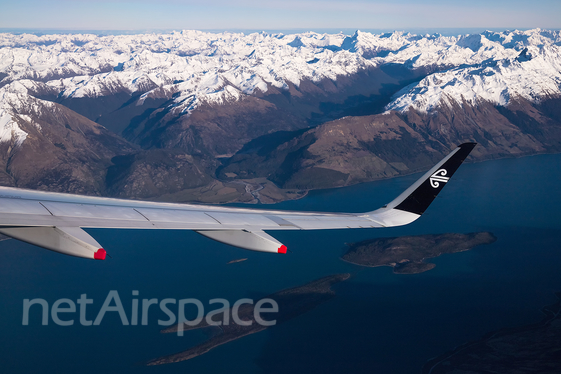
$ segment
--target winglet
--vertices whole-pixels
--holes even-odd
[[[476,145],[476,143],[463,143],[428,172],[416,183],[403,193],[409,192],[402,201],[398,201],[403,194],[387,206],[393,205],[397,209],[421,215],[425,212],[428,207],[433,201]],[[413,190],[411,187],[415,187]]]
[[[455,149],[395,199],[384,207],[372,212],[367,213],[368,217],[385,227],[404,225],[414,221],[422,215],[454,174],[476,145],[476,143],[463,143]]]

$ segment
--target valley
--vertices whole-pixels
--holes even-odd
[[[308,190],[343,186],[423,171],[460,143],[473,140],[479,144],[468,162],[561,151],[561,36],[559,32],[536,29],[525,31],[488,32],[454,37],[403,33],[372,34],[358,31],[354,35],[305,33],[291,35],[260,33],[211,33],[188,31],[160,34],[98,36],[87,34],[50,35],[0,34],[0,184],[35,189],[137,199],[215,203],[237,202],[270,203],[304,196]]]

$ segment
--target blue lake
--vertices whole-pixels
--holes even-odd
[[[229,372],[234,373],[417,373],[428,359],[495,329],[536,322],[541,319],[540,308],[556,300],[553,292],[561,290],[561,194],[561,154],[518,158],[463,165],[423,217],[409,226],[386,229],[279,232],[273,234],[293,252],[284,256],[250,252],[216,243],[190,231],[89,230],[113,258],[106,261],[91,261],[65,256],[12,240],[0,242],[0,356],[4,373],[118,372],[174,373],[180,371],[195,373]],[[83,293],[95,303],[88,307],[87,319],[94,320],[109,291],[117,290],[130,318],[132,291],[138,290],[140,299],[197,298],[206,303],[212,298],[226,298],[232,301],[245,297],[258,298],[285,288],[298,286],[323,276],[343,272],[353,273],[352,278],[333,287],[338,296],[307,313],[270,329],[216,348],[204,355],[185,362],[155,367],[142,366],[147,360],[184,350],[206,339],[205,331],[191,331],[180,337],[174,334],[160,334],[157,320],[167,318],[156,308],[147,326],[123,326],[117,313],[108,313],[99,326],[81,326],[78,313],[68,314],[63,318],[76,320],[73,326],[41,325],[40,308],[32,307],[28,326],[22,326],[23,299],[43,298],[51,304],[62,297],[76,301]],[[371,238],[453,232],[466,232],[492,231],[498,239],[495,243],[460,253],[445,255],[433,260],[437,265],[433,270],[417,275],[396,275],[387,267],[365,269],[339,260],[346,244]],[[374,209],[390,201],[418,178],[419,174],[338,189],[315,191],[303,199],[264,207],[274,209],[359,212]],[[227,265],[228,260],[249,258],[243,262]]]

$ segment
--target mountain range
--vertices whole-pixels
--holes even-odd
[[[98,36],[87,34],[46,35],[0,34],[0,184],[46,190],[145,199],[212,202],[249,201],[269,202],[299,197],[305,190],[349,185],[424,170],[458,144],[469,140],[480,143],[470,159],[479,160],[561,151],[561,32],[536,29],[525,31],[484,32],[480,34],[455,36],[417,35],[400,32],[373,34],[357,31],[354,35],[306,33],[289,35],[262,33],[211,33],[191,31],[156,34]]]

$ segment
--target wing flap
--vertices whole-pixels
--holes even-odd
[[[38,215],[51,215],[40,202],[20,199],[14,198],[0,198],[0,213],[5,214],[9,214]]]
[[[382,227],[380,224],[366,217],[361,217],[354,215],[342,214],[324,215],[318,214],[316,215],[279,215],[278,217],[296,226],[300,229],[330,229],[353,228],[369,228]]]
[[[195,223],[205,225],[216,226],[220,224],[219,222],[203,212],[174,209],[165,209],[143,208],[136,208],[134,209],[151,222],[156,223]]]
[[[148,221],[145,217],[133,208],[127,207],[111,206],[84,204],[67,203],[59,202],[51,202],[45,201],[41,203],[53,216],[62,217],[75,217],[94,218],[109,219],[133,221]]]
[[[279,225],[273,221],[263,215],[259,214],[245,213],[229,213],[207,212],[206,214],[211,217],[218,221],[222,225],[233,227],[235,226],[246,227],[259,227],[264,229],[271,228],[277,228]]]

